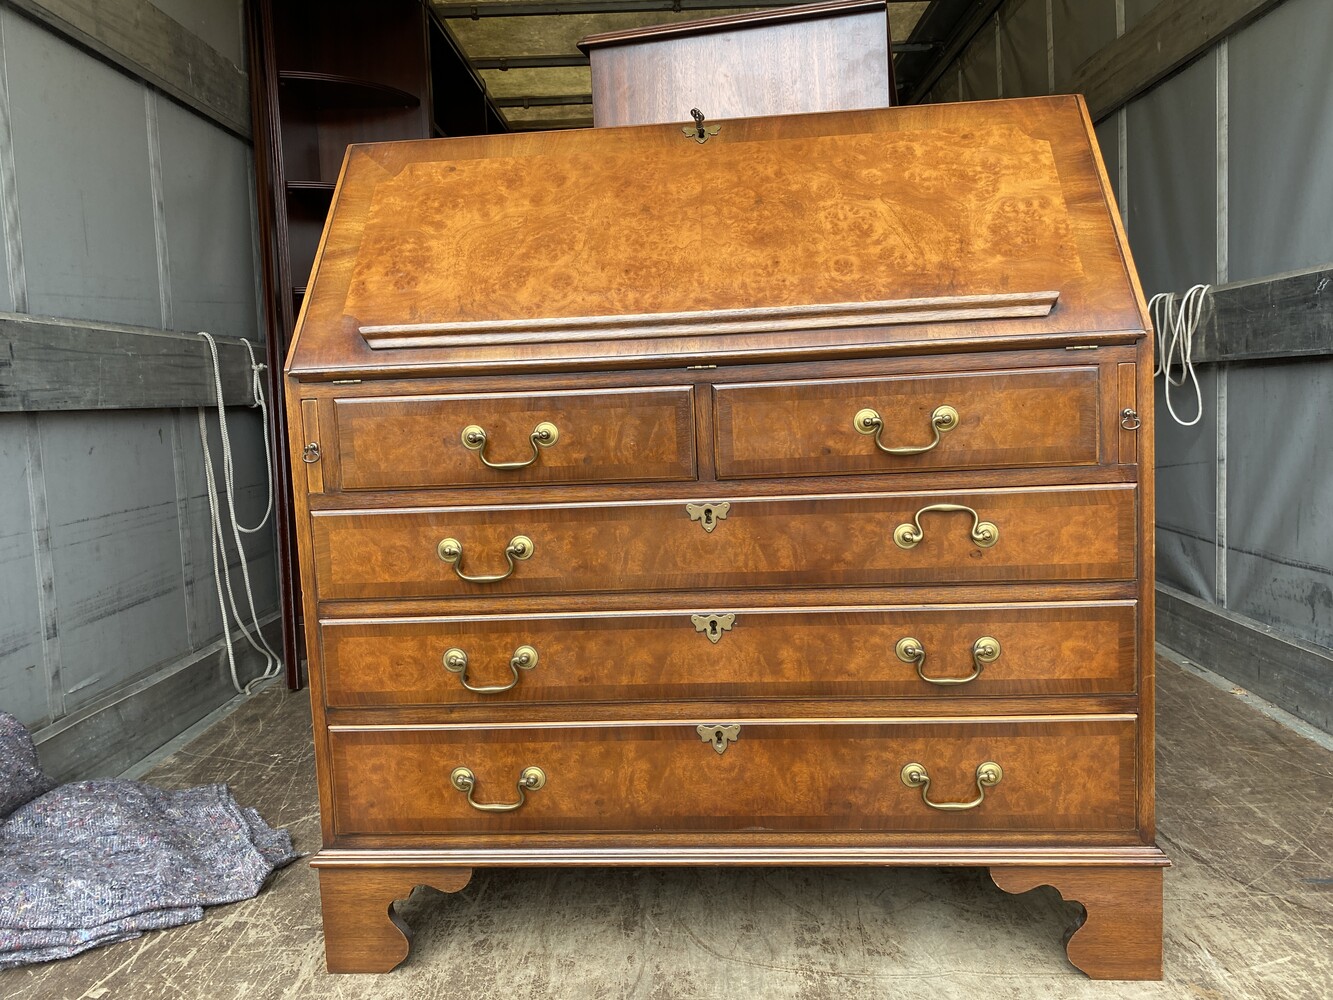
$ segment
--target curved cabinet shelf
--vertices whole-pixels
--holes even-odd
[[[320,103],[359,108],[413,108],[420,106],[420,98],[406,91],[381,83],[343,75],[304,71],[281,71],[279,77],[283,92],[302,99],[317,99]]]

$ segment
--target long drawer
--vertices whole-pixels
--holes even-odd
[[[563,392],[340,398],[333,403],[342,489],[361,490],[448,486],[689,480],[696,477],[692,391],[688,386]]]
[[[1135,823],[1135,726],[1133,717],[1107,717],[1094,720],[974,722],[761,721],[699,720],[699,724],[627,723],[562,727],[330,728],[329,741],[336,829],[339,834],[422,834],[459,832],[652,831],[697,832],[868,831],[1130,831]],[[984,799],[969,809],[940,809],[928,805],[972,803],[984,792]],[[515,806],[507,811],[483,811],[475,806]]]
[[[1096,366],[998,372],[721,385],[715,391],[717,473],[720,478],[827,475],[955,469],[1091,465],[1099,462],[1099,408],[1101,388]]]
[[[313,548],[321,599],[396,598],[488,593],[515,594],[765,588],[940,583],[1133,579],[1135,572],[1135,492],[1133,487],[992,490],[960,494],[866,494],[685,503],[673,501],[314,513]]]
[[[507,615],[416,620],[326,621],[321,629],[325,701],[333,707],[484,704],[499,702],[515,704],[785,698],[965,697],[1126,694],[1135,692],[1136,608],[1132,602],[966,607],[780,608],[565,615]]]

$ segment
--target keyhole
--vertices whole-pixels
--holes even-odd
[[[704,514],[704,520],[705,524],[711,524],[713,520],[713,513],[711,509],[705,509]]]
[[[720,751],[724,748],[724,738],[723,733],[719,732],[714,735],[714,744],[716,749]]]
[[[714,620],[710,620],[709,625],[709,632],[711,636],[718,636],[718,623]]]

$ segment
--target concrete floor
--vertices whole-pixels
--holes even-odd
[[[700,870],[479,871],[467,890],[451,897],[420,889],[401,909],[418,934],[407,963],[387,976],[331,976],[324,972],[316,878],[304,861],[281,871],[257,899],[210,910],[202,922],[42,966],[0,972],[0,996],[8,1000],[354,998],[504,998],[708,998],[712,1000],[910,998],[1282,998],[1328,1000],[1333,991],[1333,753],[1259,713],[1238,697],[1159,660],[1159,842],[1176,864],[1165,874],[1166,978],[1165,983],[1092,983],[1066,963],[1060,937],[1074,910],[1047,887],[1016,898],[999,892],[980,870]],[[146,779],[170,788],[223,780],[274,824],[289,827],[302,851],[319,848],[307,695],[271,687],[151,770]]]

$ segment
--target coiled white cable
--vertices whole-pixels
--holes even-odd
[[[274,483],[271,453],[265,446],[268,498],[264,515],[254,527],[241,526],[236,512],[233,462],[226,417],[218,351],[215,340],[209,333],[201,331],[200,335],[208,345],[212,361],[222,456],[224,494],[254,631],[253,637],[237,605],[231,579],[213,461],[209,444],[205,408],[197,408],[198,424],[204,460],[207,496],[211,518],[211,542],[214,576],[222,619],[228,665],[233,685],[239,693],[250,694],[256,684],[276,676],[282,671],[282,660],[262,635],[241,534],[254,534],[263,529],[272,513],[274,502]],[[253,649],[265,658],[264,672],[244,686],[239,682],[228,608],[242,634]],[[250,357],[252,400],[251,406],[261,409],[265,445],[269,436],[269,413],[262,385],[262,374],[266,366],[257,362],[251,342],[242,340]]]
[[[1175,293],[1158,293],[1149,300],[1149,311],[1156,330],[1157,360],[1154,376],[1163,375],[1165,401],[1171,416],[1180,425],[1186,427],[1194,426],[1200,421],[1203,411],[1202,395],[1192,358],[1193,338],[1204,313],[1212,286],[1207,284],[1195,284],[1177,302]],[[1189,421],[1183,420],[1174,409],[1171,398],[1171,387],[1184,385],[1187,379],[1192,382],[1196,398],[1196,416]],[[1172,377],[1172,364],[1178,350],[1180,358],[1180,375],[1178,379]]]

